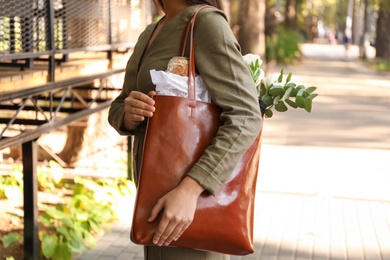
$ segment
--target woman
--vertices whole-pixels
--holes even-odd
[[[138,173],[147,118],[152,117],[155,110],[153,96],[155,87],[151,81],[150,70],[166,70],[168,62],[173,56],[178,56],[181,36],[187,22],[201,4],[207,4],[216,7],[203,9],[198,15],[195,25],[194,40],[196,70],[201,76],[209,92],[213,102],[222,108],[221,118],[224,123],[219,129],[214,143],[207,148],[207,153],[201,157],[178,186],[160,199],[156,204],[150,215],[149,221],[154,221],[160,211],[164,211],[157,230],[153,239],[155,246],[145,247],[145,259],[228,259],[228,256],[212,252],[205,252],[187,248],[167,247],[173,240],[177,240],[192,222],[198,197],[204,190],[216,195],[222,183],[231,173],[241,156],[257,137],[261,128],[261,119],[256,90],[252,79],[240,53],[240,48],[231,30],[222,9],[220,0],[155,0],[156,7],[162,10],[165,16],[157,22],[148,26],[140,36],[127,65],[123,89],[119,96],[112,103],[109,113],[109,122],[121,135],[134,135],[135,161],[135,172]]]

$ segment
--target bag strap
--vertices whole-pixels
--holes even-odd
[[[185,56],[184,54],[187,43],[188,35],[190,36],[190,40],[189,49],[190,50],[189,55],[188,86],[188,98],[194,100],[196,99],[195,76],[195,59],[193,43],[194,33],[194,26],[197,14],[203,9],[208,8],[215,8],[215,7],[207,5],[205,5],[201,7],[196,11],[188,22],[184,30],[183,31],[181,40],[180,45],[180,50],[181,56]]]

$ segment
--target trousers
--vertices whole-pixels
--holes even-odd
[[[144,259],[147,260],[230,260],[230,256],[221,253],[201,251],[190,248],[178,247],[174,247],[144,246]]]

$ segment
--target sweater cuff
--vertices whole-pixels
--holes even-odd
[[[215,196],[218,192],[222,185],[222,182],[219,181],[218,178],[207,171],[198,165],[195,164],[187,175],[195,180],[201,185],[209,192],[213,195]]]

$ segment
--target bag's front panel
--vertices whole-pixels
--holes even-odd
[[[155,96],[155,104],[156,110],[153,117],[149,119],[144,146],[144,156],[142,164],[132,228],[131,237],[133,242],[144,245],[152,245],[152,239],[160,219],[155,220],[152,224],[147,222],[150,213],[157,200],[175,187],[199,158],[215,136],[219,125],[219,110],[213,105],[201,102],[194,102],[184,98],[164,96]],[[260,139],[258,138],[249,150],[245,153],[241,162],[216,196],[209,195],[206,191],[200,196],[193,222],[183,234],[178,241],[172,242],[171,246],[181,246],[230,254],[245,255],[253,252],[253,214],[255,187],[260,149]]]

